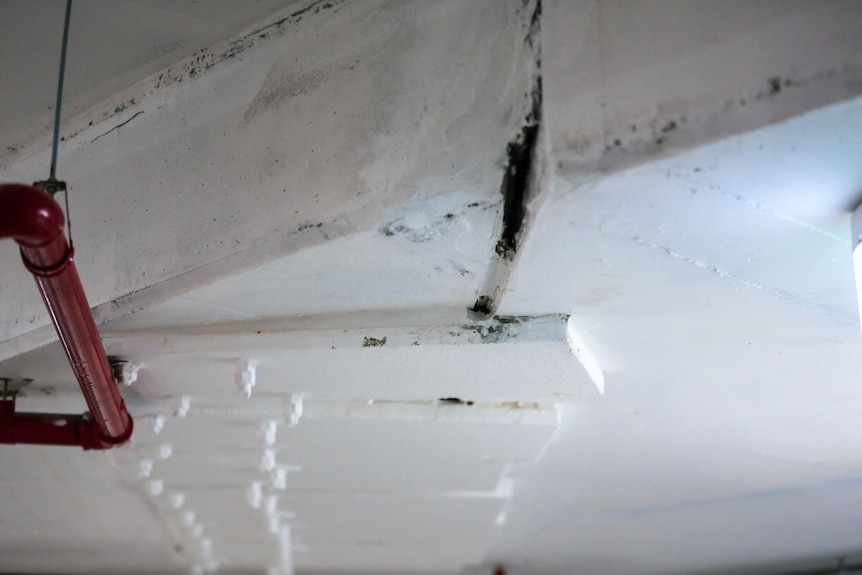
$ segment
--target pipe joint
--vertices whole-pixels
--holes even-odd
[[[74,249],[71,245],[65,250],[65,254],[55,263],[47,265],[40,265],[32,261],[28,258],[28,254],[34,250],[21,245],[20,250],[23,262],[26,269],[35,276],[44,277],[50,277],[60,275],[72,264],[74,255]],[[65,244],[65,239],[61,238],[62,243]]]

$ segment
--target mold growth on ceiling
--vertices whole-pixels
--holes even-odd
[[[518,248],[521,232],[526,216],[527,204],[532,195],[529,185],[534,174],[534,162],[538,161],[536,148],[542,119],[541,35],[541,1],[537,0],[530,22],[530,29],[525,41],[533,53],[535,70],[529,95],[530,106],[520,133],[506,145],[506,162],[500,192],[504,200],[501,235],[496,246],[496,252],[501,258],[512,260]]]
[[[503,198],[503,205],[498,239],[495,246],[496,257],[489,267],[482,293],[468,309],[475,320],[484,320],[492,317],[505,290],[511,266],[520,245],[521,238],[526,232],[525,224],[527,220],[528,204],[535,195],[534,186],[538,185],[536,164],[540,159],[537,147],[541,130],[543,100],[542,81],[541,25],[542,5],[541,0],[537,0],[533,6],[524,43],[525,48],[531,60],[531,81],[529,91],[525,96],[528,102],[527,111],[519,131],[505,146],[506,153],[500,192]]]

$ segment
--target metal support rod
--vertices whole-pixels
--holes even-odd
[[[58,147],[60,123],[65,70],[72,1],[73,0],[67,0],[65,15],[63,36],[62,41],[58,83],[55,108],[53,138],[51,164],[50,167],[50,180],[56,180],[56,171],[58,152]]]

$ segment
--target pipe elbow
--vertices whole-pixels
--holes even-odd
[[[130,440],[134,430],[134,421],[127,411],[124,403],[121,399],[121,410],[122,416],[125,422],[125,425],[121,433],[113,437],[109,437],[97,431],[100,445],[97,449],[110,449],[124,445]]]
[[[12,238],[23,247],[35,248],[51,243],[62,233],[65,219],[62,211],[55,201],[45,192],[32,186],[21,184],[1,184],[0,189],[0,238]]]
[[[84,418],[81,425],[80,440],[80,446],[85,450],[107,450],[122,446],[128,442],[132,435],[134,427],[132,418],[127,415],[127,426],[123,432],[118,436],[114,437],[108,437],[102,433],[96,420],[89,414],[85,414]]]

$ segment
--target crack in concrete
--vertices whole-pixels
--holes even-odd
[[[106,135],[124,126],[140,115],[144,114],[144,111],[139,111],[123,122],[115,126],[109,130],[97,136],[90,142],[91,144]]]
[[[799,226],[805,229],[821,235],[847,246],[851,245],[850,238],[843,238],[819,228],[792,216],[766,206],[754,200],[752,200],[738,194],[732,194],[724,190],[719,190],[723,195],[727,195],[739,202],[756,210]]]
[[[671,258],[682,261],[697,268],[707,270],[720,277],[730,279],[753,289],[765,291],[774,291],[778,298],[784,298],[783,293],[776,290],[772,290],[762,285],[752,282],[700,260],[694,259],[675,251],[670,247],[652,243],[644,240],[638,236],[630,238],[630,239],[641,245],[660,251]]]
[[[770,207],[760,202],[737,193],[734,193],[716,184],[708,184],[697,178],[688,178],[693,185],[715,191],[725,197],[765,214],[788,222],[847,246],[851,246],[851,238],[839,236],[795,217]]]
[[[674,250],[668,246],[652,243],[638,236],[627,237],[627,239],[645,247],[658,251],[675,260],[680,261],[695,268],[705,270],[719,277],[730,280],[745,287],[753,289],[773,299],[791,304],[800,309],[814,313],[820,317],[834,322],[840,325],[850,327],[856,326],[855,317],[851,318],[837,310],[827,306],[812,303],[787,292],[756,283],[701,260],[689,257]]]

